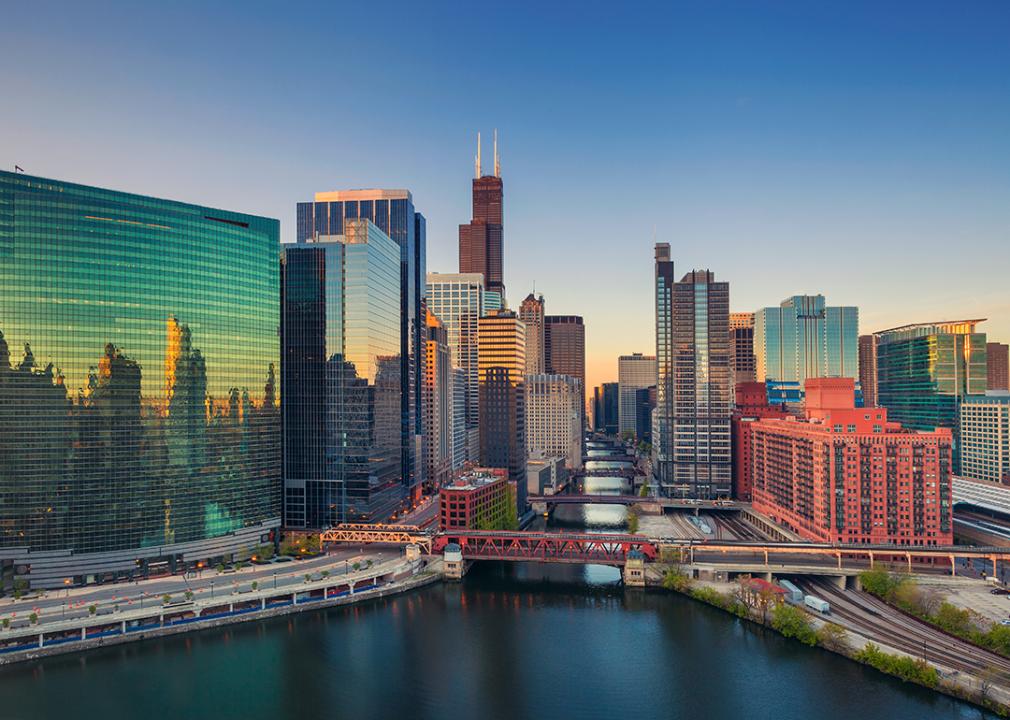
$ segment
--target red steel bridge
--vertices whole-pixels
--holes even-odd
[[[670,498],[660,498],[649,496],[628,495],[572,494],[556,494],[552,495],[529,495],[527,499],[531,503],[542,503],[549,506],[567,504],[587,504],[632,505],[642,504],[674,509],[716,511],[739,511],[747,508],[745,504],[722,500],[689,500]]]
[[[542,532],[511,532],[465,530],[441,532],[434,538],[433,553],[441,553],[451,544],[458,545],[465,560],[478,560],[531,561],[573,563],[588,563],[623,566],[630,552],[637,551],[648,561],[656,559],[658,551],[656,545],[647,538],[640,535]]]

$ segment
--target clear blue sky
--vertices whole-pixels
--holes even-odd
[[[752,310],[797,293],[824,293],[831,304],[858,304],[864,332],[914,321],[979,316],[992,339],[1010,339],[1010,2],[838,2],[558,3],[385,3],[213,2],[132,3],[35,1],[5,4],[0,23],[0,165],[42,175],[279,217],[284,240],[292,240],[295,203],[320,190],[383,186],[409,188],[428,221],[428,269],[455,271],[458,223],[467,221],[475,134],[499,128],[506,196],[506,283],[513,306],[536,284],[552,313],[579,313],[587,319],[589,385],[615,378],[617,354],[653,350],[652,239],[670,242],[678,273],[705,266],[730,283],[733,310]]]

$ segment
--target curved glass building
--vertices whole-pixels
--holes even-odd
[[[276,220],[0,171],[0,471],[0,554],[6,582],[23,575],[35,586],[112,579],[220,558],[267,539],[280,522],[279,307],[279,224]]]

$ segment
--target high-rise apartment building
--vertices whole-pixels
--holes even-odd
[[[983,480],[1010,485],[1010,394],[1005,391],[991,391],[983,395],[966,396],[962,400],[959,413],[960,475],[977,480]]]
[[[878,403],[877,396],[877,335],[859,335],[858,342],[859,378],[861,387],[864,407],[877,407]]]
[[[809,296],[794,296],[783,300],[780,306],[763,308],[755,313],[754,336],[754,348],[757,359],[757,381],[766,382],[770,404],[787,403],[792,409],[798,409],[803,400],[803,389],[806,378],[827,377],[849,377],[859,381],[858,348],[858,307],[828,307],[822,295]],[[861,389],[857,386],[857,406],[862,404]]]
[[[735,388],[735,405],[732,416],[733,466],[733,498],[748,502],[752,500],[753,462],[750,434],[752,423],[763,418],[784,418],[790,415],[782,406],[772,406],[768,404],[765,382],[746,382],[737,384]]]
[[[805,538],[816,542],[912,545],[948,545],[952,543],[951,450],[952,437],[949,429],[913,432],[890,420],[887,408],[856,408],[853,382],[851,378],[807,379],[804,420],[764,418],[750,424],[753,465],[753,508],[794,530]]]
[[[406,486],[415,500],[419,497],[423,465],[420,461],[421,445],[421,378],[422,374],[421,337],[424,320],[421,310],[421,301],[425,298],[426,256],[426,219],[415,210],[410,192],[406,190],[366,189],[315,193],[314,202],[297,203],[297,242],[307,242],[317,236],[339,236],[344,234],[343,224],[348,220],[367,219],[399,245],[401,266],[400,294],[401,354],[403,358],[401,385],[406,389],[402,396],[401,423],[401,472]]]
[[[669,243],[657,243],[655,247],[654,290],[656,369],[656,403],[651,430],[653,466],[653,474],[661,485],[672,485],[672,459],[675,403],[674,386],[675,377],[673,323],[675,276]]]
[[[478,273],[483,276],[486,290],[499,294],[503,301],[505,297],[503,278],[503,188],[495,139],[494,175],[483,175],[480,158],[480,137],[478,133],[475,175],[472,185],[472,219],[470,223],[459,225],[459,273]]]
[[[733,377],[733,385],[744,382],[754,382],[756,378],[757,360],[754,351],[754,320],[755,314],[751,312],[730,313],[730,324]]]
[[[543,296],[537,298],[531,292],[520,305],[519,316],[526,328],[526,336],[527,340],[526,355],[527,360],[526,371],[528,375],[545,374],[545,339],[544,300]]]
[[[960,402],[967,396],[985,394],[987,381],[986,334],[976,330],[980,319],[908,325],[876,333],[877,341],[877,403],[887,409],[890,418],[913,430],[929,431],[935,428],[950,428],[954,433],[954,472],[959,472],[957,432]]]
[[[1010,345],[990,341],[987,345],[987,390],[1003,391],[1010,390]]]
[[[410,492],[402,474],[402,373],[400,303],[401,262],[398,244],[368,219],[346,219],[340,235],[314,235],[307,241],[283,246],[283,373],[286,390],[283,398],[285,486],[285,524],[292,527],[323,528],[342,521],[383,521],[398,509]]]
[[[582,388],[578,379],[563,375],[536,374],[526,376],[526,441],[528,457],[533,459],[552,458],[562,458],[569,469],[578,469],[582,467]]]
[[[482,275],[474,273],[458,274],[428,273],[427,278],[427,302],[430,309],[446,327],[452,358],[453,367],[465,375],[465,397],[466,401],[465,424],[466,440],[464,444],[467,462],[479,462],[479,394],[478,349],[478,320],[483,315],[485,294]]]
[[[549,374],[566,375],[578,379],[581,387],[580,393],[583,399],[580,408],[581,423],[585,428],[585,395],[586,391],[585,368],[585,327],[582,316],[568,315],[546,315],[544,322],[545,372]]]
[[[636,430],[636,390],[646,388],[657,384],[656,356],[646,356],[641,353],[635,353],[631,355],[623,355],[618,358],[618,426],[617,430],[618,434],[630,433],[634,434]]]
[[[657,267],[657,359],[668,358],[666,368],[660,360],[658,367],[656,421],[653,428],[654,474],[663,492],[676,497],[707,498],[728,497],[731,491],[732,467],[730,422],[732,401],[729,320],[729,284],[718,282],[711,271],[691,271],[669,289]],[[657,247],[657,266],[662,262]]]
[[[500,309],[481,317],[478,323],[479,371],[480,465],[508,469],[510,481],[515,483],[518,516],[523,516],[526,504],[526,485],[525,470],[527,458],[526,444],[525,327],[515,312]]]
[[[0,270],[5,288],[0,294],[0,567],[11,567],[34,587],[62,587],[94,577],[121,579],[146,575],[152,567],[181,570],[267,542],[281,524],[280,384],[278,222],[272,219],[21,174],[0,172]]]
[[[422,425],[424,433],[423,456],[426,482],[437,488],[447,483],[452,478],[454,433],[453,422],[454,401],[452,384],[453,373],[446,329],[439,319],[428,309],[426,304],[422,304],[425,320],[423,343],[424,372],[422,378]]]

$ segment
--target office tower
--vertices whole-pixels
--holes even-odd
[[[889,418],[888,408],[857,409],[852,378],[807,379],[804,420],[763,418],[751,424],[754,509],[791,528],[806,539],[819,542],[912,545],[952,545],[951,450],[952,437],[949,429],[911,432]]]
[[[422,379],[422,410],[424,435],[423,454],[426,481],[436,488],[450,481],[453,467],[453,397],[451,356],[446,329],[439,319],[428,309],[426,304],[422,304],[425,320],[423,343],[424,371]]]
[[[859,381],[858,352],[858,307],[827,307],[823,295],[811,296],[794,296],[783,300],[780,306],[763,308],[755,313],[754,348],[757,359],[757,380],[767,383],[770,404],[787,403],[791,409],[798,410],[803,400],[804,381],[808,378],[821,377],[849,377]],[[857,407],[862,404],[861,389],[857,386]]]
[[[993,342],[989,342],[987,346],[987,390],[1010,390],[1010,345]]]
[[[527,458],[526,446],[525,413],[525,327],[514,311],[498,310],[480,318],[478,322],[479,372],[480,464],[487,467],[508,468],[510,480],[515,483],[518,516],[525,512],[526,494],[525,466]]]
[[[616,436],[618,434],[619,420],[619,382],[611,382],[602,384],[603,431],[608,435]]]
[[[730,313],[731,352],[732,354],[733,384],[756,381],[757,360],[754,351],[754,313],[748,312]]]
[[[991,391],[986,394],[964,397],[960,405],[959,424],[961,475],[968,478],[1010,485],[1010,394],[1005,391]]]
[[[585,328],[582,316],[566,315],[549,315],[544,317],[544,349],[545,371],[549,374],[565,375],[579,379],[582,399],[580,414],[582,426],[585,427]]]
[[[763,418],[784,418],[790,416],[783,406],[772,406],[768,404],[765,382],[746,382],[735,385],[735,404],[731,421],[731,432],[733,447],[733,498],[749,502],[752,496],[753,472],[753,462],[750,432],[753,422]]]
[[[500,292],[494,291],[485,291],[483,299],[483,312],[487,313],[494,310],[499,310],[505,307],[503,298]]]
[[[466,412],[467,408],[467,375],[463,369],[452,367],[452,400],[453,404],[452,421],[452,467],[454,471],[460,468],[468,461],[469,443]]]
[[[693,271],[688,273],[668,291],[661,282],[657,271],[657,357],[669,358],[666,369],[660,364],[657,392],[656,422],[653,429],[654,473],[664,493],[674,496],[706,499],[730,495],[732,473],[730,427],[731,412],[729,310],[729,284],[715,281],[715,274],[709,271]],[[668,330],[664,330],[662,315],[669,316]],[[668,303],[668,309],[661,312],[663,302]]]
[[[975,329],[981,318],[957,321],[908,325],[876,333],[877,341],[877,401],[879,406],[887,408],[889,417],[911,430],[930,431],[936,428],[950,428],[954,433],[953,467],[955,473],[959,472],[957,430],[960,402],[965,396],[985,394],[987,379],[986,334]]]
[[[483,315],[485,294],[482,276],[474,273],[458,274],[428,273],[427,278],[428,306],[446,327],[454,368],[462,371],[465,377],[466,407],[465,417],[466,439],[466,460],[475,463],[479,461],[479,421],[478,320]]]
[[[495,138],[494,175],[482,175],[480,156],[480,137],[478,133],[475,178],[472,183],[472,219],[470,223],[459,225],[459,273],[479,273],[484,277],[485,287],[488,291],[497,293],[504,303],[505,291],[503,280],[503,189]]]
[[[408,360],[402,364],[401,384],[406,390],[402,395],[401,422],[401,471],[403,482],[414,501],[419,498],[422,469],[421,456],[421,378],[422,374],[421,337],[423,321],[421,302],[425,296],[426,226],[424,216],[415,211],[411,193],[406,190],[367,189],[315,193],[314,202],[297,203],[297,242],[306,242],[317,236],[339,236],[344,234],[343,226],[346,220],[367,219],[398,244],[400,252],[401,270],[400,289],[401,355]]]
[[[656,360],[655,356],[645,356],[639,352],[631,355],[619,356],[618,362],[618,433],[622,435],[626,433],[634,434],[636,429],[635,392],[641,388],[646,388],[657,384]]]
[[[656,368],[656,403],[651,431],[652,441],[653,474],[662,486],[671,486],[673,479],[672,462],[675,402],[674,384],[675,380],[673,321],[675,277],[669,243],[656,243],[655,248],[654,289]]]
[[[91,576],[121,579],[163,569],[184,569],[214,557],[226,557],[267,540],[281,523],[279,379],[278,221],[271,219],[26,175],[0,172],[0,270],[5,280],[0,299],[0,566],[17,567],[33,587],[63,587]]]
[[[858,340],[859,377],[863,400],[863,406],[870,408],[877,406],[877,336],[872,335],[859,335]]]
[[[533,459],[550,458],[562,458],[570,469],[582,468],[582,388],[578,379],[564,375],[535,374],[526,376],[526,441],[528,457]]]
[[[648,388],[643,388],[636,390],[636,436],[640,442],[652,444],[652,420],[657,401],[657,389],[655,385]]]
[[[283,370],[287,391],[283,401],[285,452],[285,524],[292,527],[322,528],[344,521],[358,522],[383,521],[396,511],[409,493],[401,474],[402,362],[400,352],[400,256],[397,244],[369,220],[344,220],[342,235],[316,235],[308,241],[283,246]]]
[[[542,295],[538,299],[531,293],[522,301],[518,314],[526,327],[527,345],[527,364],[526,373],[529,375],[545,373],[545,345],[544,300]]]

